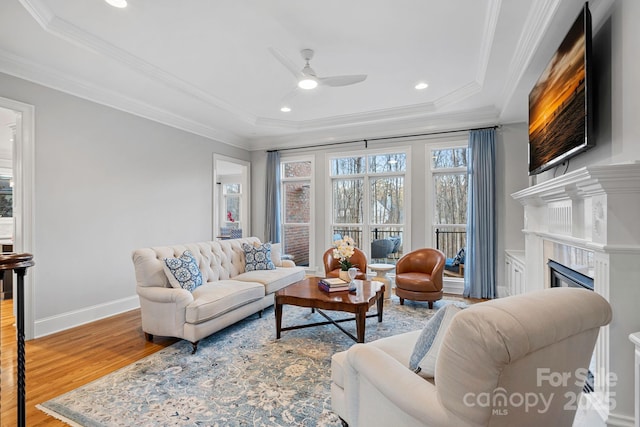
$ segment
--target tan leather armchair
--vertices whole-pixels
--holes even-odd
[[[433,308],[433,302],[441,299],[443,294],[443,274],[446,257],[442,252],[436,249],[428,248],[423,248],[411,252],[403,256],[396,264],[396,294],[400,299],[400,304],[403,305],[405,299],[417,301],[427,301],[429,308]]]
[[[325,273],[325,277],[339,277],[339,272],[341,268],[338,259],[333,258],[333,248],[330,248],[324,253],[323,258]],[[366,254],[357,248],[354,248],[354,253],[350,259],[351,263],[359,270],[359,273],[355,279],[366,280],[366,272],[368,264]]]

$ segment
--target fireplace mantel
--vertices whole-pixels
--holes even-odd
[[[613,307],[613,321],[609,326],[602,328],[595,351],[596,369],[596,390],[588,398],[588,406],[602,421],[602,425],[633,426],[634,416],[633,349],[626,337],[640,329],[640,315],[637,309],[640,298],[640,162],[624,164],[588,166],[516,192],[511,196],[525,207],[525,266],[526,272],[525,291],[540,289],[548,285],[549,270],[546,264],[550,255],[545,249],[550,242],[594,252],[594,290],[607,299]],[[616,382],[608,379],[616,376]]]

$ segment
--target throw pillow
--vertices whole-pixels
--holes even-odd
[[[427,322],[415,345],[413,352],[411,356],[409,366],[413,371],[426,378],[433,378],[435,373],[435,366],[441,343],[450,323],[454,316],[461,308],[454,305],[447,305],[436,312]]]
[[[271,259],[273,263],[276,267],[280,267],[282,266],[281,253],[281,243],[271,243]]]
[[[245,254],[245,271],[268,270],[274,270],[275,266],[271,259],[271,243],[266,243],[257,246],[253,246],[243,242],[242,247]]]
[[[164,263],[163,267],[166,274],[172,287],[185,289],[191,292],[196,288],[201,285],[203,281],[201,272],[198,267],[197,262],[192,254],[187,249],[179,258],[164,258]]]
[[[456,255],[454,259],[454,263],[453,265],[457,266],[465,263],[465,249],[463,248],[461,248]]]

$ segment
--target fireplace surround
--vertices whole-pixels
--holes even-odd
[[[601,330],[594,355],[594,391],[585,396],[586,402],[584,407],[590,414],[602,420],[602,425],[634,426],[634,351],[627,337],[640,329],[640,315],[637,309],[640,298],[640,162],[625,164],[588,166],[527,188],[511,195],[524,206],[525,263],[526,277],[524,292],[551,286],[550,270],[547,262],[557,257],[556,253],[574,253],[587,258],[577,263],[585,270],[580,272],[593,278],[593,289],[609,301],[613,310],[613,322]],[[566,260],[560,260],[560,264],[567,265]]]

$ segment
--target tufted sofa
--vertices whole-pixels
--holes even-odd
[[[241,243],[260,244],[260,240],[255,237],[136,249],[132,254],[142,318],[142,328],[148,341],[155,335],[181,338],[192,342],[194,354],[199,340],[244,318],[274,304],[274,292],[304,278],[304,269],[287,260],[279,261],[279,245],[272,245],[272,257],[277,269],[273,270],[245,271],[245,258]],[[185,289],[172,288],[163,268],[164,258],[179,257],[185,250],[189,250],[196,260],[204,283],[191,292]]]

